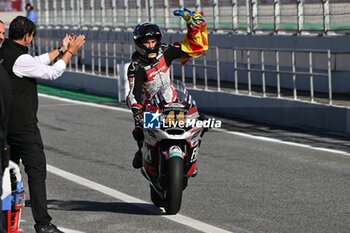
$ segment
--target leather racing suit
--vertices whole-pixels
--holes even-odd
[[[162,44],[159,49],[157,57],[151,60],[145,58],[136,51],[132,56],[132,61],[128,69],[128,79],[129,83],[130,91],[127,98],[128,105],[132,106],[136,104],[140,104],[143,106],[148,104],[153,95],[155,95],[161,87],[170,97],[173,97],[174,90],[171,84],[170,75],[170,68],[171,62],[175,59],[182,57],[186,57],[188,55],[182,51],[179,45],[170,45]]]

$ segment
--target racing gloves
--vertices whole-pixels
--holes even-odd
[[[142,129],[143,110],[143,106],[141,104],[135,103],[137,104],[133,104],[131,108],[133,115],[135,126],[136,127],[141,127]]]

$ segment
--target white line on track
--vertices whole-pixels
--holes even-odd
[[[150,203],[115,190],[108,187],[86,179],[82,177],[76,175],[65,171],[50,165],[47,165],[47,170],[52,173],[56,175],[81,185],[105,194],[128,203],[131,203],[139,207],[151,212],[159,213],[159,208],[153,207],[148,205],[146,206],[143,204],[150,204]],[[159,215],[162,217],[200,231],[206,232],[225,233],[231,232],[208,224],[179,214],[176,215]],[[118,107],[114,107],[91,103],[84,102],[57,97],[52,96],[43,94],[38,95],[47,98],[54,99],[76,104],[118,111],[126,112],[130,113],[130,110]],[[246,232],[246,231],[237,227],[236,231],[242,232]]]
[[[78,105],[82,105],[94,107],[99,108],[112,110],[117,111],[119,111],[131,113],[131,110],[123,108],[112,106],[108,106],[94,103],[78,101],[77,100],[73,100],[60,97],[52,96],[44,94],[39,94],[39,96],[47,98],[52,99],[58,100],[70,103],[73,103]]]
[[[60,169],[50,165],[47,165],[47,170],[52,173],[56,175],[88,188],[102,193],[104,194],[123,201],[132,204],[148,211],[160,214],[159,216],[167,219],[203,232],[223,233],[227,233],[231,232],[208,224],[179,214],[175,215],[169,215],[161,214],[158,208],[154,207],[151,205],[143,205],[145,204],[149,204],[151,203],[142,200],[123,193],[116,190],[108,187],[87,179],[71,173]],[[237,227],[235,230],[239,232],[247,232]]]
[[[239,132],[231,131],[223,129],[213,129],[213,130],[239,136],[268,142],[272,142],[282,144],[295,146],[299,147],[306,148],[314,150],[327,152],[345,155],[350,157],[350,153],[344,151],[332,149],[319,147],[315,147],[310,145],[292,142],[285,141],[277,139],[261,136],[257,136]]]
[[[257,140],[282,144],[311,149],[313,150],[322,151],[326,152],[339,154],[343,155],[350,156],[350,153],[349,153],[345,151],[338,150],[319,147],[315,147],[310,145],[299,143],[284,141],[277,139],[261,136],[257,136],[239,132],[226,130],[224,129],[213,129],[216,131],[248,138],[251,138]],[[47,98],[59,100],[76,104],[89,106],[98,108],[114,110],[115,111],[119,111],[126,112],[130,113],[130,110],[118,107],[101,105],[100,104],[90,103],[79,101],[67,99],[59,97],[56,97],[44,94],[39,94],[39,96],[45,97]]]
[[[85,232],[74,230],[66,228],[60,227],[58,227],[58,229],[66,233],[85,233]]]
[[[150,204],[150,203],[123,193],[92,181],[88,180],[84,178],[73,174],[47,164],[48,171],[54,174],[64,178],[81,185],[105,194],[128,203],[131,203],[139,207],[147,210],[152,212],[159,213],[159,209],[143,204]],[[261,136],[257,136],[239,132],[222,129],[213,129],[216,131],[257,140],[282,144],[311,149],[313,150],[322,151],[350,156],[350,153],[344,151],[338,150],[319,147],[314,147],[310,145],[292,142],[283,141],[278,139],[270,138]],[[178,214],[176,215],[160,215],[160,216],[175,222],[188,226],[197,230],[205,232],[226,233],[231,231],[225,230],[191,218]],[[47,98],[54,99],[71,103],[76,104],[117,111],[127,112],[130,113],[130,110],[118,107],[101,105],[100,104],[90,103],[57,97],[52,96],[43,94],[38,95]],[[240,228],[236,227],[233,229],[238,232],[248,232]]]

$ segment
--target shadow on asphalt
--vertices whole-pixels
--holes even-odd
[[[80,211],[103,212],[107,212],[127,214],[140,215],[163,215],[166,213],[152,204],[142,203],[137,203],[115,202],[102,202],[79,200],[64,201],[60,200],[48,200],[48,210],[69,211]],[[30,207],[30,201],[26,199],[25,204],[26,207]]]

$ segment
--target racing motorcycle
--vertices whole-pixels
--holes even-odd
[[[144,140],[142,149],[143,165],[141,172],[150,183],[150,197],[155,206],[164,207],[166,214],[177,214],[181,208],[182,196],[183,191],[187,186],[189,177],[197,175],[197,157],[201,139],[205,131],[200,119],[200,115],[194,100],[190,96],[184,84],[180,81],[174,79],[173,84],[174,89],[171,97],[168,93],[164,93],[162,89],[152,97],[150,104],[146,107],[143,118],[143,126]]]

